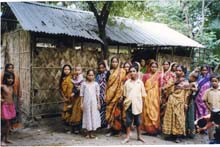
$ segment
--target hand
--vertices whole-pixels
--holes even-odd
[[[23,98],[20,98],[19,101],[19,105],[20,107],[23,103]]]
[[[68,98],[64,97],[63,101],[64,99],[64,102],[68,102],[69,101]]]
[[[188,105],[186,103],[184,106],[184,107],[185,112],[188,108]]]
[[[123,96],[121,96],[119,100],[119,102],[120,104],[123,100]]]
[[[81,104],[81,105],[80,108],[81,106],[81,111],[83,111],[83,104]]]
[[[97,104],[97,107],[99,111],[101,108],[100,104]]]
[[[72,92],[71,97],[74,97],[75,93],[73,93]]]

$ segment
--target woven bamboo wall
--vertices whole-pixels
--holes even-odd
[[[19,76],[21,85],[23,102],[22,107],[22,111],[25,116],[29,116],[30,112],[30,89],[31,89],[30,85],[31,81],[30,72],[30,34],[27,32],[20,30],[16,30],[16,31],[5,33],[3,36],[3,45],[2,45],[5,49],[5,63],[10,63],[14,64],[15,70],[16,75]]]

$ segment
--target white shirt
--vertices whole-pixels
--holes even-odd
[[[125,105],[126,103],[129,107],[131,103],[132,105],[132,113],[135,115],[142,113],[143,104],[142,97],[145,97],[146,95],[146,93],[143,82],[139,79],[138,79],[134,81],[130,79],[126,81],[124,87],[124,96],[126,97],[124,103]]]

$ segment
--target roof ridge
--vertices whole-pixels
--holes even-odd
[[[59,9],[69,11],[77,12],[84,13],[93,14],[93,12],[87,11],[76,9],[72,9],[59,6],[58,6],[47,4],[35,2],[20,2],[18,3],[23,3],[35,5],[46,7],[49,7],[55,9]],[[9,3],[11,2],[6,2]]]

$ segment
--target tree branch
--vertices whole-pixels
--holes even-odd
[[[104,6],[102,10],[102,14],[101,12],[103,20],[103,24],[105,27],[109,16],[110,11],[113,1],[107,1]]]

